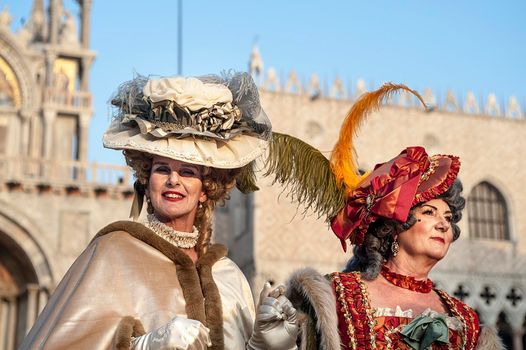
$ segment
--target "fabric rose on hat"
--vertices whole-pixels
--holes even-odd
[[[194,112],[206,108],[210,108],[217,104],[229,103],[233,101],[233,97],[231,92],[227,86],[221,84],[205,83],[196,78],[170,77],[171,78],[149,79],[144,87],[143,92],[144,96],[149,98],[153,103],[168,100],[173,101],[180,106],[185,107]]]

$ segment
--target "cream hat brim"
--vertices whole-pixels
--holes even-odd
[[[239,135],[229,140],[222,140],[210,138],[206,139],[190,136],[182,138],[169,137],[165,138],[158,138],[148,134],[141,134],[139,127],[130,127],[122,125],[119,120],[114,120],[103,136],[103,145],[107,148],[122,150],[134,150],[178,160],[193,164],[202,165],[215,168],[230,169],[243,167],[261,155],[267,149],[268,141],[252,136],[244,134]]]

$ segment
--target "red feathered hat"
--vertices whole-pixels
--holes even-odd
[[[347,238],[353,244],[358,245],[362,244],[369,225],[380,218],[391,219],[401,222],[405,222],[412,207],[420,203],[428,201],[447,191],[457,177],[460,165],[458,157],[447,155],[436,155],[429,157],[423,147],[408,147],[396,157],[387,162],[376,165],[373,171],[369,174],[349,193],[344,208],[332,219],[331,224],[332,229],[341,242],[345,251]]]

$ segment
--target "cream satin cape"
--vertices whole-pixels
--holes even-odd
[[[244,276],[236,265],[226,257],[226,247],[215,244],[194,264],[188,256],[139,223],[122,221],[111,224],[100,231],[71,267],[57,287],[20,349],[129,349],[131,336],[140,335],[158,328],[176,316],[186,317],[199,320],[211,330],[212,349],[244,349],[252,332],[255,310],[250,288]]]

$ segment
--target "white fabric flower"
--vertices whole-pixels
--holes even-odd
[[[197,111],[203,108],[210,108],[219,103],[225,103],[232,102],[233,98],[231,91],[225,85],[209,83],[204,83],[198,79],[192,77],[188,78],[180,77],[172,77],[168,78],[152,79],[148,80],[143,90],[144,96],[149,97],[152,102],[157,102],[167,100],[175,101],[179,105],[187,108],[191,111]]]

